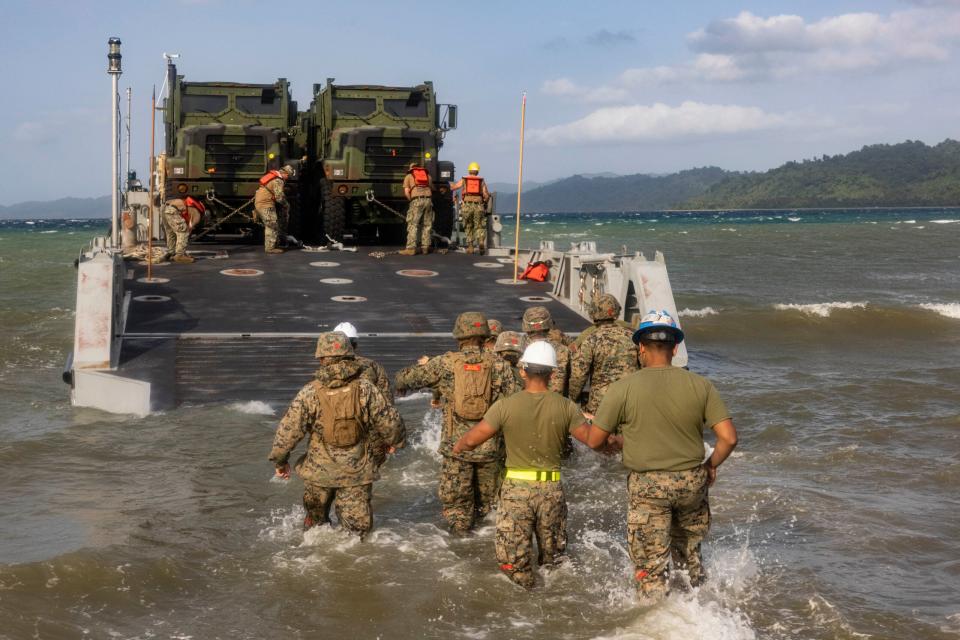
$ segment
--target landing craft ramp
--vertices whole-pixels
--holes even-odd
[[[550,296],[551,283],[504,284],[497,280],[513,280],[512,259],[456,253],[409,257],[391,253],[376,259],[377,248],[362,247],[356,252],[290,252],[280,255],[265,255],[261,247],[249,246],[217,246],[215,250],[195,252],[201,259],[191,265],[166,264],[153,267],[154,282],[146,282],[146,266],[129,264],[125,286],[129,300],[118,369],[123,375],[152,383],[151,406],[152,410],[184,404],[256,399],[271,402],[287,402],[317,369],[313,353],[316,336],[344,321],[352,322],[361,333],[361,352],[380,361],[392,375],[424,354],[437,354],[456,346],[450,331],[458,312],[479,309],[509,329],[519,330],[524,309],[536,305],[548,306],[560,328],[576,334],[589,324],[583,317]]]

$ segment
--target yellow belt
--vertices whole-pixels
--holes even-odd
[[[507,469],[506,474],[506,478],[511,479],[529,481],[543,481],[556,482],[560,481],[560,471],[521,470],[513,469]]]

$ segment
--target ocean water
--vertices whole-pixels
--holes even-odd
[[[75,279],[72,261],[103,221],[0,222],[0,638],[181,638],[341,637],[742,639],[959,638],[960,627],[960,210],[636,213],[523,216],[521,244],[596,240],[602,250],[664,251],[689,344],[691,368],[713,379],[732,411],[742,442],[710,492],[715,522],[705,548],[709,583],[647,610],[634,604],[625,541],[625,472],[616,460],[579,449],[565,477],[570,509],[570,563],[541,576],[535,592],[520,591],[497,574],[491,520],[469,539],[451,538],[441,525],[437,496],[439,416],[422,393],[398,402],[411,434],[409,446],[389,464],[375,490],[375,532],[362,544],[329,527],[302,533],[299,481],[273,482],[266,457],[282,407],[258,399],[254,383],[247,402],[218,407],[188,407],[139,419],[71,408],[60,374],[71,344]]]

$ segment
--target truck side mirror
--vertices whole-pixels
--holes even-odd
[[[447,106],[447,129],[457,129],[457,105],[451,105],[453,104]]]

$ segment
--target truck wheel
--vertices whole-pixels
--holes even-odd
[[[434,232],[449,239],[452,234],[454,226],[454,209],[452,197],[448,194],[444,195],[435,196],[433,201],[434,213],[434,223],[433,228]]]
[[[346,221],[346,198],[336,196],[329,192],[328,188],[324,187],[323,192],[323,233],[329,236],[340,243],[343,239]]]

